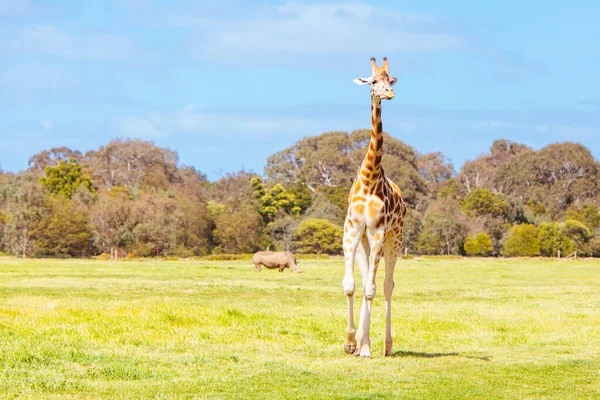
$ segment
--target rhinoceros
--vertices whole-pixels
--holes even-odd
[[[278,268],[281,273],[287,266],[293,272],[303,272],[297,266],[297,261],[293,255],[289,252],[279,251],[281,252],[264,251],[260,251],[255,253],[252,260],[255,265],[256,272],[261,272],[261,265],[267,268],[272,269]]]

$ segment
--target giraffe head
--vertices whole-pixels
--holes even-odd
[[[369,84],[371,87],[371,95],[384,99],[389,100],[394,97],[394,93],[392,86],[397,82],[397,78],[391,76],[389,73],[387,58],[385,56],[381,67],[378,67],[374,57],[371,58],[372,70],[372,75],[368,78],[358,78],[354,79],[355,83],[360,85]]]

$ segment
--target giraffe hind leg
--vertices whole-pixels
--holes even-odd
[[[385,328],[385,335],[384,356],[392,356],[392,346],[393,342],[391,332],[391,303],[393,290],[395,285],[394,280],[394,275],[395,267],[400,248],[398,241],[395,237],[391,236],[386,239],[384,250],[385,270],[384,291],[386,319]]]

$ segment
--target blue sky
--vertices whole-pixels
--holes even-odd
[[[600,158],[600,23],[600,3],[589,1],[523,1],[483,2],[465,1],[373,1],[363,2],[206,0],[200,1],[114,0],[88,2],[60,0],[0,0],[0,166],[5,171],[25,170],[30,155],[55,146],[66,146],[86,152],[119,137],[137,137],[177,151],[182,164],[195,166],[213,180],[242,168],[262,173],[267,157],[302,138],[330,131],[370,128],[369,89],[351,83],[356,76],[370,76],[369,57],[388,57],[392,74],[398,77],[395,99],[384,104],[383,124],[386,131],[424,153],[442,150],[459,170],[463,162],[484,153],[495,138],[512,139],[538,148],[550,143],[570,140],[585,144]]]

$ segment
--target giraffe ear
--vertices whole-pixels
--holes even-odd
[[[370,84],[372,83],[372,78],[359,78],[361,77],[354,79],[353,82],[359,85]]]
[[[391,77],[390,80],[390,85],[393,86],[398,80],[399,79],[395,77]]]

